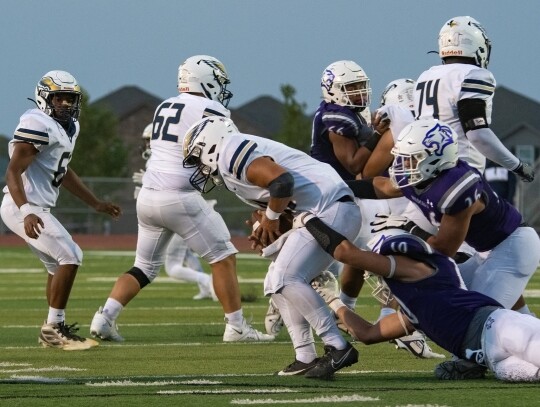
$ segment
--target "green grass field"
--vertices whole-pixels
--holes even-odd
[[[484,380],[461,382],[442,382],[435,379],[432,372],[437,360],[419,360],[387,343],[370,346],[355,344],[360,353],[360,363],[337,373],[335,380],[328,382],[298,377],[277,377],[272,374],[293,361],[294,354],[287,332],[281,332],[274,343],[223,343],[223,314],[219,304],[209,300],[195,301],[190,298],[198,292],[196,286],[170,280],[164,273],[127,306],[119,319],[120,331],[127,340],[121,344],[105,343],[88,351],[76,352],[40,348],[37,343],[38,332],[47,311],[44,288],[46,276],[40,264],[26,248],[0,250],[0,406],[223,406],[237,405],[358,406],[540,406],[539,384],[507,384],[497,381],[490,375]],[[79,271],[67,312],[68,323],[79,322],[83,334],[88,335],[90,321],[98,306],[104,303],[117,276],[131,267],[134,253],[86,251],[84,264]],[[240,255],[238,273],[245,301],[244,312],[261,331],[268,301],[262,296],[262,282],[268,262],[253,256]],[[540,315],[540,276],[538,272],[527,288],[527,300],[532,310]],[[363,292],[357,311],[372,320],[378,316],[378,304]],[[434,350],[447,354],[432,343]]]

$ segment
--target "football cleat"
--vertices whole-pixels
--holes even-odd
[[[263,341],[272,341],[276,338],[272,335],[269,335],[261,332],[252,327],[244,318],[241,326],[236,326],[228,323],[227,319],[225,317],[226,326],[225,331],[223,337],[223,342],[240,342]]]
[[[460,380],[481,379],[485,378],[485,375],[487,368],[470,361],[463,359],[456,359],[443,362],[436,366],[434,370],[434,374],[437,379],[444,380]]]
[[[433,351],[427,343],[426,339],[419,331],[415,331],[410,335],[406,336],[396,339],[389,341],[395,344],[396,349],[402,349],[406,350],[416,357],[421,358],[445,358],[445,355],[436,353]]]
[[[98,346],[98,342],[92,339],[80,337],[75,333],[80,329],[76,327],[77,323],[71,325],[67,325],[63,322],[53,324],[45,322],[42,327],[38,341],[43,347],[59,348],[67,351],[78,350],[85,350],[93,347]]]
[[[280,371],[274,373],[279,376],[303,375],[308,371],[314,367],[315,367],[319,360],[319,358],[315,358],[312,362],[306,363],[296,360],[292,363]]]
[[[275,305],[271,297],[269,301],[269,306],[267,312],[265,316],[265,327],[266,331],[269,335],[273,335],[275,336],[279,334],[284,325],[283,319],[279,310]]]
[[[97,337],[101,339],[106,341],[123,342],[124,338],[118,333],[118,328],[116,322],[106,317],[103,312],[103,307],[99,307],[92,320],[90,327],[90,333],[93,337]]]
[[[304,376],[307,378],[316,378],[326,380],[332,380],[335,372],[358,362],[358,358],[359,352],[348,342],[344,350],[338,350],[332,346],[324,346],[325,352],[324,356],[319,359],[315,366],[307,371]]]

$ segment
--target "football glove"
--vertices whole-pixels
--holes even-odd
[[[527,182],[531,182],[534,180],[535,176],[535,172],[533,167],[528,164],[521,161],[520,161],[519,165],[511,172],[513,172],[520,177],[522,181]]]
[[[141,170],[134,172],[132,177],[133,183],[140,185],[142,185],[142,179],[145,173],[145,170],[142,170],[141,168]]]
[[[393,229],[401,229],[407,231],[411,231],[414,226],[417,226],[414,222],[403,216],[393,215],[391,214],[377,213],[374,221],[370,222],[370,226],[372,226],[371,232],[376,233],[380,232],[384,230]]]
[[[325,270],[311,282],[312,287],[317,291],[331,309],[335,312],[337,312],[337,309],[345,305],[342,302],[339,298],[339,289],[338,282],[334,274],[327,270]]]

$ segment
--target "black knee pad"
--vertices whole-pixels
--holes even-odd
[[[146,275],[140,269],[136,267],[133,267],[128,271],[126,273],[131,275],[137,280],[139,284],[141,289],[143,288],[150,283],[150,281]]]

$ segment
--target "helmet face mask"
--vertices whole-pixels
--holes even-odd
[[[491,43],[483,26],[476,20],[469,16],[460,16],[451,19],[446,22],[441,29],[438,37],[439,47],[439,55],[441,59],[452,57],[460,57],[473,59],[476,65],[482,68],[487,68],[490,59],[491,49]]]
[[[445,123],[431,118],[416,121],[408,125],[401,131],[391,152],[394,157],[394,161],[389,169],[391,179],[396,187],[414,186],[425,182],[435,177],[443,171],[456,165],[458,157],[457,134]]]
[[[371,97],[371,89],[369,79],[362,68],[353,61],[337,61],[327,67],[322,74],[321,83],[321,87],[324,100],[329,103],[334,103],[343,106],[352,107],[362,111],[370,105]]]
[[[40,79],[35,89],[35,100],[39,109],[49,116],[62,123],[68,123],[71,119],[77,120],[80,114],[80,105],[82,96],[81,89],[76,80],[69,72],[55,70],[47,73]]]
[[[150,141],[152,137],[153,129],[153,123],[151,123],[147,125],[143,131],[142,136],[141,155],[144,160],[148,160],[150,158],[151,154]]]
[[[225,66],[217,59],[213,57],[205,55],[197,55],[189,58],[180,65],[178,71],[178,89],[180,93],[200,93],[205,97],[212,100],[217,101],[225,107],[227,107],[233,95],[226,87],[230,82]]]
[[[184,158],[183,163],[184,168],[196,168],[190,179],[191,185],[197,190],[202,193],[210,192],[214,187],[223,185],[223,180],[219,173],[218,163],[219,155],[223,139],[234,132],[238,131],[232,120],[223,117],[213,116],[201,120],[193,124],[187,132],[184,138],[183,145]]]

